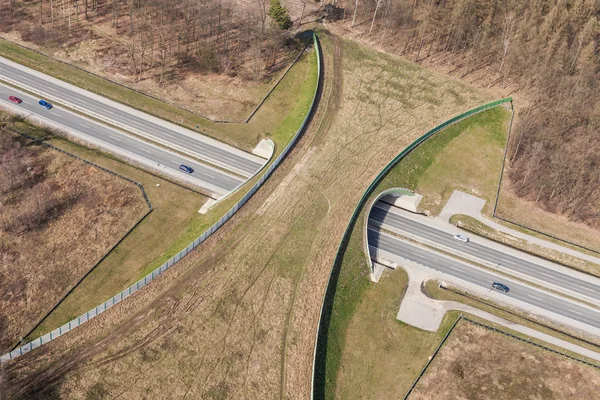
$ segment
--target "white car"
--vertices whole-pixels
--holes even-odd
[[[463,235],[457,234],[453,236],[453,238],[462,242],[467,243],[469,242],[469,238]]]

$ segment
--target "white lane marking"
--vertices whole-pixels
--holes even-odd
[[[527,294],[527,296],[537,300],[540,300],[541,302],[541,299],[535,296]]]
[[[457,271],[462,272],[464,272],[460,269],[456,268],[452,266],[449,266],[449,268],[450,268]]]
[[[85,128],[89,129],[90,127],[84,124],[80,123],[79,124],[79,125]]]
[[[145,149],[141,148],[140,149],[140,150],[145,152],[149,154],[153,154],[151,152]]]
[[[181,165],[180,162],[171,160],[173,162],[179,165]]]
[[[122,140],[111,135],[108,135],[109,137],[117,141],[121,141]]]
[[[576,314],[584,316],[583,315],[583,314],[579,312],[569,309],[566,309],[569,311]]]

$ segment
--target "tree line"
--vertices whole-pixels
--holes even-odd
[[[139,80],[149,77],[155,77],[162,81],[166,73],[180,66],[186,66],[194,70],[209,71],[259,79],[270,73],[287,54],[290,49],[289,33],[270,18],[268,4],[261,0],[255,0],[241,8],[236,8],[234,3],[226,0],[12,0],[3,7],[2,12],[9,26],[18,30],[26,28],[20,25],[30,25],[27,39],[40,43],[53,34],[60,35],[66,41],[66,37],[82,36],[81,31],[92,32],[95,25],[109,26],[116,37],[114,43],[119,49],[114,53],[127,58],[131,74]]]
[[[435,62],[448,66],[454,75],[476,81],[481,85],[501,87],[518,94],[530,105],[519,109],[508,153],[508,176],[517,195],[540,203],[549,211],[561,213],[576,221],[583,221],[600,228],[600,155],[599,26],[600,2],[592,0],[340,0],[336,4],[344,9],[343,23],[363,33],[373,41],[418,62]]]

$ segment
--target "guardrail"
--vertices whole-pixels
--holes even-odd
[[[17,43],[4,37],[0,39],[26,50],[37,54],[86,73],[98,78],[152,99],[174,108],[182,110],[200,118],[216,123],[228,124],[237,123],[248,123],[249,121],[287,74],[293,65],[294,66],[309,45],[305,46],[294,59],[292,63],[284,73],[279,78],[246,119],[242,120],[225,120],[213,119],[182,106],[171,103],[146,92],[136,89],[119,82],[97,74],[91,71],[85,69],[77,65],[51,56],[33,48]],[[3,57],[12,61],[9,57]],[[103,95],[101,92],[95,94]]]
[[[250,175],[247,172],[222,162],[215,158],[206,156],[197,152],[191,151],[187,148],[149,134],[144,131],[127,124],[122,123],[106,117],[94,111],[93,109],[81,107],[76,104],[56,95],[50,94],[44,91],[34,87],[3,76],[1,76],[0,80],[25,91],[43,98],[47,99],[56,104],[64,106],[79,113],[84,114],[84,116],[90,116],[99,121],[102,121],[110,126],[119,128],[132,133],[149,141],[160,144],[168,149],[173,149],[190,156],[217,166],[227,171],[230,171],[246,177]],[[139,112],[144,112],[135,109],[133,109]],[[95,96],[99,96],[91,92]],[[123,105],[116,103],[122,107]],[[173,124],[178,127],[180,126]]]
[[[173,257],[140,280],[108,300],[75,319],[43,336],[0,357],[0,363],[12,360],[61,336],[105,311],[142,288],[162,274],[197,247],[221,227],[253,196],[285,158],[290,150],[294,146],[304,130],[313,113],[321,82],[321,60],[320,49],[317,37],[313,32],[313,38],[317,59],[317,82],[314,95],[311,104],[303,121],[296,133],[289,143],[256,183],[252,187],[231,209],[212,226],[195,240]]]
[[[501,190],[501,186],[503,181],[505,167],[508,150],[510,142],[510,137],[512,129],[515,112],[511,102],[511,118],[509,126],[507,139],[506,141],[499,181],[497,188],[496,197],[492,214],[493,217],[506,223],[514,225],[520,228],[525,229],[572,246],[592,253],[598,255],[600,254],[600,251],[591,248],[553,235],[516,222],[498,215],[498,207]]]
[[[572,356],[566,353],[555,350],[549,347],[518,336],[500,329],[494,327],[471,319],[461,314],[460,314],[448,332],[439,344],[434,352],[430,357],[418,376],[409,389],[403,398],[403,400],[407,400],[441,349],[459,322],[464,321],[474,325],[519,341],[523,342],[552,353],[583,364],[596,369],[600,369],[599,365],[589,362],[584,359]]]
[[[332,299],[334,291],[331,284],[333,275],[337,265],[340,265],[343,254],[342,248],[344,244],[348,239],[355,223],[362,208],[370,196],[377,186],[389,172],[397,164],[417,147],[439,131],[467,117],[496,106],[512,101],[512,98],[505,98],[475,108],[452,118],[435,127],[417,139],[409,145],[384,167],[382,171],[377,175],[365,191],[354,210],[352,215],[347,225],[337,250],[333,265],[330,271],[324,296],[321,307],[319,323],[317,328],[313,358],[313,364],[311,394],[311,399],[315,399],[315,386],[317,382],[316,375],[318,371],[321,375],[320,380],[324,381],[325,372],[324,369],[317,371],[317,357],[319,353],[325,355],[326,348],[321,348],[326,345],[326,338],[328,323],[325,314],[330,315],[330,312],[324,313],[326,305],[331,307],[333,303],[327,303],[327,299]],[[324,397],[324,393],[319,393],[318,398]]]

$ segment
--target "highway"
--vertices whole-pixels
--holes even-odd
[[[0,78],[8,79],[11,84],[16,84],[20,87],[45,97],[51,101],[60,102],[68,106],[76,105],[78,111],[83,111],[91,115],[97,115],[119,127],[129,130],[134,133],[143,133],[149,140],[153,140],[230,171],[248,177],[252,175],[261,168],[265,160],[195,132],[180,127],[110,100],[106,99],[77,87],[43,74],[0,57]]]
[[[594,283],[561,272],[503,252],[472,241],[464,243],[453,238],[453,234],[445,232],[434,227],[414,221],[399,214],[401,211],[385,203],[380,203],[373,208],[369,218],[372,223],[381,223],[436,243],[496,265],[500,264],[506,269],[538,279],[573,292],[581,294],[600,301],[600,286]]]
[[[226,194],[243,182],[242,178],[192,160],[179,154],[164,149],[74,113],[57,107],[48,110],[38,105],[38,99],[9,87],[0,84],[0,106],[13,109],[17,108],[26,113],[32,114],[63,126],[69,130],[74,131],[94,141],[104,143],[102,147],[110,151],[110,147],[119,149],[122,155],[131,155],[130,158],[141,161],[145,160],[147,165],[152,165],[155,169],[162,170],[166,169],[169,174],[191,182],[213,193],[218,197]],[[182,163],[195,169],[192,174],[187,174],[178,169]],[[19,105],[9,102],[8,97],[14,94],[24,101]]]
[[[448,258],[434,252],[400,240],[377,229],[369,228],[368,235],[369,244],[373,257],[380,257],[389,260],[389,255],[380,253],[381,251],[392,254],[397,257],[409,260],[442,273],[485,288],[490,289],[493,282],[501,282],[507,284],[511,290],[507,293],[500,293],[505,296],[587,325],[596,328],[600,328],[600,311],[572,301],[502,277],[462,262]]]

